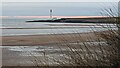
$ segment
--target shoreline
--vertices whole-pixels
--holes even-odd
[[[77,32],[79,33],[54,33],[48,34],[50,33],[46,34],[27,34],[15,35],[9,35],[3,36],[5,35],[0,36],[0,38],[3,37],[15,37],[28,36],[42,36],[55,35],[53,36],[58,35],[68,35],[81,34],[85,34],[94,33],[92,32],[79,32],[81,33]],[[94,31],[97,32],[104,32],[102,31]]]
[[[105,23],[110,22],[105,20],[110,18],[108,17],[100,17],[102,18],[96,17],[92,17],[94,18],[59,18],[61,19],[54,18],[56,19],[52,18],[47,20],[37,20],[25,21],[26,22],[49,22],[53,23],[54,22],[67,23]]]

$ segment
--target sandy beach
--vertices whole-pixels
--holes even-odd
[[[120,50],[119,43],[120,38],[119,35],[119,16],[116,9],[119,9],[118,2],[90,2],[92,3],[86,2],[51,2],[35,2],[30,0],[28,0],[32,2],[9,2],[5,1],[0,5],[3,9],[2,8],[3,13],[0,16],[1,24],[0,29],[2,30],[0,36],[1,41],[0,39],[1,58],[0,58],[2,67],[1,68],[50,68],[64,68],[64,66],[66,66],[65,68],[84,68],[88,67],[95,68],[105,68],[120,68],[120,63],[119,65],[120,59],[119,60],[120,53],[119,55]]]
[[[71,57],[66,54],[72,51],[68,49],[70,45],[70,49],[71,47],[74,51],[74,49],[82,54],[81,47],[82,47],[83,49],[84,48],[86,54],[86,47],[80,42],[85,41],[87,41],[92,40],[91,41],[96,39],[95,34],[91,32],[92,33],[85,33],[69,34],[65,34],[43,35],[35,35],[13,36],[3,36],[2,39],[2,60],[3,66],[18,66],[16,65],[23,66],[36,66],[36,63],[34,63],[33,64],[33,60],[35,62],[35,58],[33,57],[34,55],[37,59],[41,60],[36,62],[39,63],[40,67],[42,65],[51,65],[51,66],[55,65],[59,65],[59,62],[62,63],[60,62],[65,62],[66,60],[66,63],[64,63],[69,65],[68,61],[70,60],[65,58],[68,57],[70,58]],[[94,44],[90,49],[91,51],[93,47],[95,49],[99,52],[98,48],[99,48],[98,46],[94,46]],[[57,62],[53,60],[57,60],[61,59],[61,61]],[[46,57],[49,58],[46,63]],[[78,45],[77,43],[76,45],[77,41],[79,41]],[[44,53],[44,51],[46,56],[45,58]],[[80,48],[79,43],[81,46]],[[67,45],[69,44],[69,45],[68,47]],[[52,59],[53,58],[54,56],[54,59]],[[94,52],[93,50],[92,52]],[[62,51],[64,52],[61,52]],[[84,52],[83,53],[84,55]],[[14,63],[15,62],[17,63]]]
[[[30,66],[29,68],[31,68],[31,66],[38,66],[40,67],[43,66],[48,66],[46,65],[53,66],[61,66],[59,65],[66,66],[66,65],[69,66],[72,65],[70,64],[77,65],[73,63],[75,62],[70,62],[74,60],[75,59],[71,59],[70,60],[71,56],[76,57],[74,58],[78,60],[77,57],[81,58],[83,59],[79,59],[81,64],[79,65],[85,65],[81,62],[86,59],[87,59],[87,63],[91,65],[91,66],[95,66],[95,63],[99,63],[101,60],[105,62],[105,64],[101,62],[102,65],[109,66],[109,58],[107,57],[114,57],[114,55],[110,56],[108,55],[110,54],[112,49],[114,49],[110,46],[106,45],[106,43],[105,41],[101,41],[97,42],[98,37],[100,41],[100,38],[98,35],[102,32],[97,32],[93,33],[94,32],[90,32],[86,33],[81,33],[63,34],[57,34],[39,35],[30,35],[12,36],[6,36],[0,37],[1,39],[2,37],[2,46],[1,44],[2,52],[2,60],[3,66],[8,66],[8,67],[2,67],[5,68],[9,68],[9,65],[10,66],[16,68],[20,66],[24,67],[23,68],[28,68],[27,67],[24,66]],[[104,33],[109,33],[109,31],[104,31]],[[104,51],[104,52],[100,49],[102,48]],[[96,34],[94,33],[97,33],[97,36]],[[84,44],[82,43],[85,42]],[[79,55],[81,56],[76,56]],[[36,67],[32,67],[34,68]]]
[[[83,41],[95,40],[95,38],[96,38],[94,33],[90,32],[92,33],[81,33],[67,34],[58,34],[44,35],[30,35],[16,36],[6,36],[0,37],[1,39],[2,37],[2,45],[5,46],[10,46],[8,45],[14,46],[15,44],[15,46],[19,45],[23,45],[21,46],[26,45],[28,46],[33,45],[41,45],[54,44],[64,42],[73,42],[78,41],[78,40],[82,42]]]

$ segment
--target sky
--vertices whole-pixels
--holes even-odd
[[[110,2],[73,2],[75,3],[71,2],[5,2],[3,3],[2,4],[2,15],[5,16],[49,16],[49,10],[52,9],[53,9],[53,15],[56,16],[100,16],[101,9],[107,7],[107,8],[111,8],[114,4],[117,4],[113,2],[108,3]]]
[[[120,0],[2,0],[2,2],[116,2],[120,1]]]

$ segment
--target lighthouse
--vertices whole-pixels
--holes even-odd
[[[50,10],[50,19],[52,19],[52,12],[53,12],[51,8]]]

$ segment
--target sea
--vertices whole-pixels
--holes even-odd
[[[46,18],[4,18],[3,17],[2,22],[0,29],[2,29],[2,33],[1,36],[13,36],[28,35],[40,35],[55,34],[60,34],[75,33],[83,33],[97,31],[103,31],[111,29],[117,29],[117,27],[115,25],[111,24],[95,23],[80,23],[82,22],[74,23],[66,23],[54,22],[56,23],[48,22],[27,22],[25,21],[35,20],[48,19]],[[113,27],[111,28],[107,27],[109,26]]]

